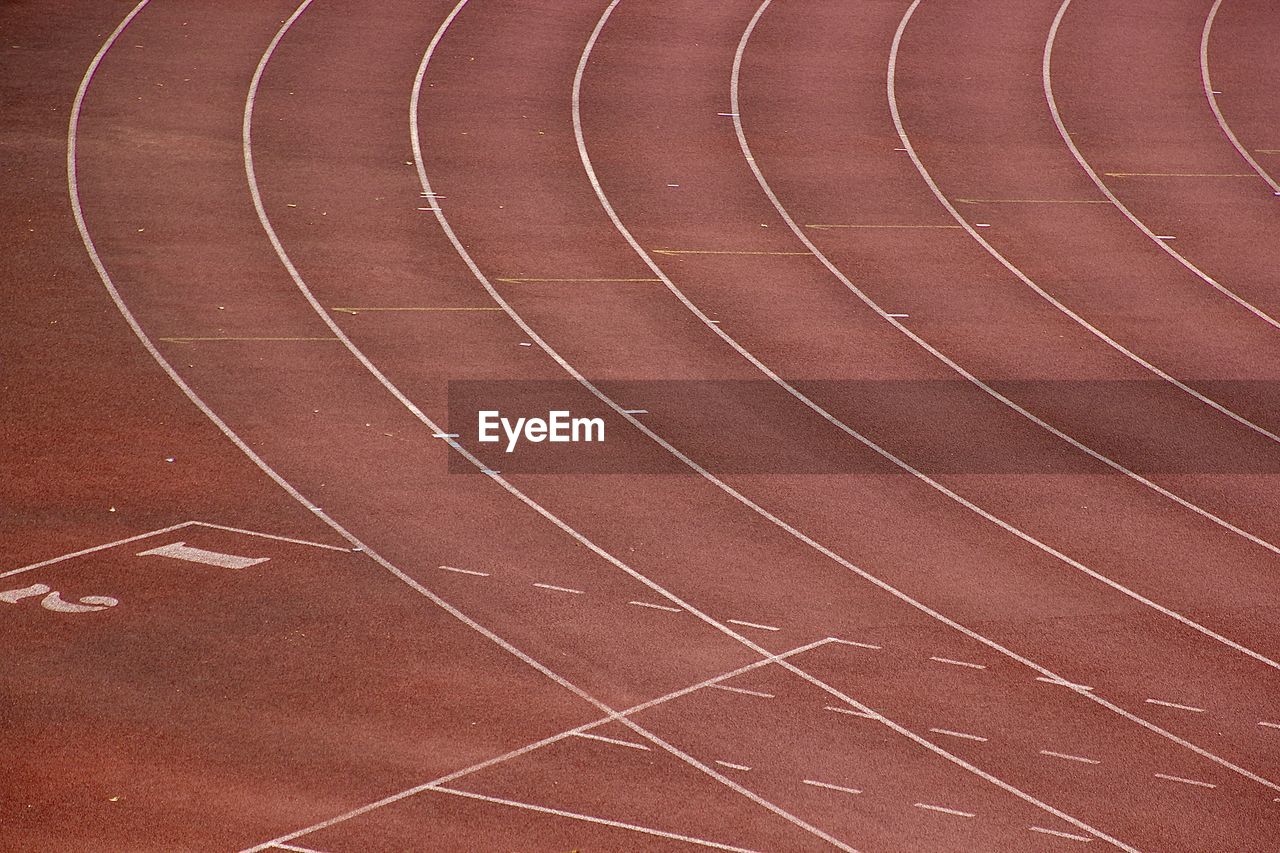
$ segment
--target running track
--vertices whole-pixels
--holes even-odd
[[[1274,850],[1280,837],[1280,526],[1277,522],[1280,139],[1271,97],[1280,81],[1280,10],[1253,0],[1138,0],[579,2],[178,3],[12,4],[0,9],[6,242],[0,616],[4,634],[0,848],[74,850],[809,850]],[[450,381],[555,380],[559,405],[607,418],[615,460],[635,474],[507,473],[449,412]]]

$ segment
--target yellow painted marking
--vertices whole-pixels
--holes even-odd
[[[494,311],[501,311],[501,307],[467,307],[332,307],[332,311],[354,315],[363,312],[431,312],[436,311],[445,312]]]
[[[1255,177],[1255,173],[1142,173],[1120,172],[1106,172],[1106,176],[1119,177]]]
[[[653,249],[653,254],[668,255],[744,255],[787,256],[811,256],[810,252],[764,251],[732,250],[688,250],[666,249]]]
[[[805,228],[816,229],[934,229],[959,229],[963,226],[949,224],[940,224],[936,225],[930,224],[808,224]]]
[[[981,199],[957,198],[958,202],[966,204],[1105,204],[1110,204],[1110,200],[1102,199],[1053,199],[1003,198]]]
[[[283,341],[289,342],[298,341],[338,341],[337,337],[255,337],[223,336],[211,336],[207,337],[160,337],[159,341],[178,343],[205,342],[223,341],[242,342],[272,341],[276,342]]]
[[[607,283],[622,282],[660,282],[660,278],[536,278],[532,277],[518,278],[509,278],[496,278],[495,281],[507,283],[563,283],[586,282],[603,282]]]

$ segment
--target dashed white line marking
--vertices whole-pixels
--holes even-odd
[[[1260,726],[1278,729],[1280,729],[1280,723],[1270,722],[1265,721],[1261,721],[1257,724]]]
[[[936,733],[964,739],[974,740],[980,742],[987,742],[988,738],[971,734],[937,728],[931,728],[930,731]]]
[[[648,746],[634,742],[622,740],[585,732],[576,732],[574,736],[590,739],[639,750],[650,751]]]
[[[1039,750],[1039,754],[1062,759],[1097,765],[1101,763],[1100,761],[1084,757],[1047,750]]]
[[[986,669],[985,665],[962,661],[941,657],[931,656],[930,660],[951,665],[959,666],[977,669]]]
[[[1087,837],[1050,829],[1033,826],[1029,827],[1030,831],[1037,832],[1067,839],[1087,843],[1093,840]]]
[[[975,223],[975,227],[980,228],[987,228],[992,226],[988,223]]]
[[[976,816],[975,814],[939,806],[922,803],[914,803],[915,807],[928,810],[935,811],[961,817],[972,818]]]
[[[1062,686],[1083,691],[1093,691],[1093,687],[1048,677],[1037,677],[1036,680],[1058,686]]]
[[[1154,777],[1190,785],[1211,788],[1217,788],[1216,784],[1159,773],[1154,773]]]
[[[624,409],[623,411],[627,414],[649,414],[648,410],[642,409]]]
[[[770,699],[775,698],[774,694],[721,684],[712,684],[710,686],[716,689],[738,693],[763,698]]]
[[[549,584],[534,582],[532,586],[545,589],[574,594],[584,594],[584,591],[575,589],[562,587]]]
[[[1205,713],[1206,709],[1197,707],[1184,705],[1166,701],[1149,698],[1144,702],[1151,704],[1182,710],[1199,713]]]
[[[733,624],[770,631],[776,631],[781,630],[777,627],[739,620],[731,619],[727,619],[726,621]]]
[[[724,767],[741,771],[748,771],[752,768],[748,766],[717,760],[716,759],[715,763]]]
[[[677,613],[683,612],[679,608],[639,601],[629,601],[630,605],[660,610]]]
[[[436,438],[447,439],[452,438],[456,438],[460,437],[460,434],[452,433],[441,433],[437,432],[432,434],[432,437]]]
[[[721,112],[716,115],[723,117],[736,117],[739,113],[729,112]]]
[[[875,715],[849,708],[843,708],[832,706],[824,706],[824,710],[871,719],[876,719]]]
[[[803,784],[824,788],[850,794],[862,794],[861,790],[808,779],[803,779]]]
[[[1172,235],[1156,235],[1156,239],[1161,240],[1174,240],[1177,238]]]
[[[440,569],[452,572],[484,577],[488,577],[490,573],[442,565],[441,564]]]
[[[889,313],[886,315],[892,318],[902,319],[909,318],[910,315],[906,313]]]
[[[837,638],[832,637],[830,641],[840,644],[847,645],[874,650],[881,650],[882,646]]]
[[[521,342],[517,345],[524,347],[532,347],[532,343],[530,342]]]

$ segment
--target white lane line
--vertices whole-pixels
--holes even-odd
[[[1051,829],[1034,826],[1030,826],[1030,831],[1037,832],[1045,834],[1085,843],[1091,842],[1093,839],[1086,837]]]
[[[846,645],[873,650],[881,650],[882,646],[878,645],[854,641],[832,637],[831,641],[839,644]]]
[[[985,665],[942,657],[931,656],[930,660],[946,664],[977,669],[987,669]]]
[[[1280,729],[1280,723],[1271,722],[1265,721],[1261,721],[1257,724],[1260,726],[1278,729]]]
[[[1063,0],[1050,28],[1043,52],[1042,69],[1042,82],[1045,99],[1054,122],[1062,139],[1081,168],[1120,213],[1167,254],[1195,276],[1259,319],[1276,329],[1280,329],[1279,321],[1219,282],[1167,244],[1171,238],[1157,235],[1115,195],[1082,154],[1066,127],[1057,107],[1052,84],[1052,58],[1056,37],[1065,14],[1073,0]]]
[[[583,814],[484,795],[471,792],[431,785],[428,790],[531,811],[633,831],[653,836],[680,841],[700,846],[737,853],[757,853],[748,849],[718,843],[698,838]]]
[[[727,619],[726,622],[743,626],[769,631],[776,631],[780,630],[778,627],[744,621],[733,619]]]
[[[1067,760],[1096,765],[1100,764],[1100,761],[1084,757],[1068,754],[1047,750],[1039,750],[1039,754],[1051,757]]]
[[[1217,788],[1216,784],[1181,777],[1158,773],[1154,773],[1153,777],[1190,785],[1209,788]]]
[[[569,588],[538,582],[533,582],[532,586],[544,589],[574,594],[584,594],[584,591],[576,589]]]
[[[179,389],[254,465],[298,502],[390,574],[446,612],[552,682],[608,715],[617,716],[616,711],[462,612],[377,553],[301,493],[263,459],[205,403],[163,355],[124,300],[101,259],[86,225],[78,188],[77,142],[80,114],[92,78],[118,37],[146,6],[149,0],[140,0],[103,43],[91,61],[80,82],[69,115],[67,138],[67,185],[75,224],[91,261],[115,307],[149,355]],[[407,404],[430,429],[440,429],[399,393],[345,336],[308,289],[289,260],[265,215],[252,166],[250,126],[254,97],[265,66],[285,33],[306,9],[311,0],[304,0],[276,33],[255,70],[246,100],[242,136],[246,175],[259,217],[280,257],[313,309],[363,363]],[[621,719],[623,724],[683,762],[807,830],[832,841],[841,849],[852,850],[777,806],[748,791],[631,720]],[[377,808],[381,803],[359,808],[314,825],[248,848],[247,852],[261,850]],[[415,81],[415,104],[425,70],[425,60]],[[480,461],[457,447],[477,467]],[[451,15],[460,11],[462,0]],[[757,647],[767,658],[768,652]]]
[[[460,434],[453,433],[433,432],[431,436],[435,438],[448,439],[452,438],[455,439],[460,437]]]
[[[794,235],[827,270],[849,291],[872,310],[884,317],[903,335],[980,390],[1037,426],[1092,458],[1195,514],[1279,556],[1280,548],[1191,502],[1086,445],[1012,400],[967,370],[895,318],[844,274],[813,242],[784,207],[753,158],[740,120],[735,123],[739,144],[760,187]],[[1037,548],[1122,593],[1236,650],[1275,668],[1275,663],[1142,596],[1059,552],[908,467],[908,471],[976,513]],[[974,230],[969,235],[1030,288],[1091,332],[1102,336],[1099,331],[1068,310],[1012,265]],[[940,203],[961,223],[964,219],[939,189],[912,148],[913,163]],[[888,85],[891,112],[901,139],[910,144],[898,113],[894,91],[894,70],[897,52],[891,52]],[[731,97],[736,97],[740,62],[736,65],[731,87]],[[1199,394],[1175,382],[1176,386],[1194,396]],[[910,9],[899,28],[901,34],[911,13]],[[746,42],[745,33],[737,59],[744,53]],[[1121,349],[1128,357],[1137,358],[1133,354]],[[1105,198],[1096,203],[1110,204]],[[1119,346],[1103,336],[1112,345]]]
[[[772,655],[721,674],[582,725],[525,745],[505,753],[452,772],[415,787],[404,790],[325,823],[308,828],[305,832],[313,832],[349,818],[404,799],[437,785],[442,785],[529,753],[589,730],[691,694],[715,684],[779,662],[787,658],[807,652],[826,644],[830,640],[819,640],[776,655]]]
[[[293,853],[320,853],[322,852],[311,848],[301,847],[299,846],[281,843],[271,844],[271,848],[288,851],[293,851]]]
[[[962,625],[857,566],[753,501],[699,465],[635,418],[623,415],[632,425],[708,481],[768,521],[851,572],[903,602],[977,641],[1045,676],[1064,681],[1061,677],[1026,657]],[[600,185],[586,148],[581,115],[581,90],[587,62],[600,33],[619,1],[612,0],[599,19],[582,53],[574,78],[571,105],[575,139],[584,169],[602,207],[619,233],[672,293],[701,317],[706,318],[671,282],[621,221]],[[457,237],[443,214],[437,214],[437,218],[450,241],[478,281],[522,330],[538,341],[543,351],[598,399],[620,412],[621,407],[605,395],[533,330],[525,320],[509,306],[488,280]],[[890,720],[881,719],[895,731],[1009,793],[1123,849],[1132,850],[1130,846],[1063,812],[949,753]],[[1099,696],[1085,692],[1085,697],[1129,721],[1273,790],[1280,791],[1279,785],[1202,748]],[[910,150],[910,144],[901,127],[901,120],[893,93],[897,53],[900,47],[903,31],[920,0],[913,0],[895,33],[890,55],[887,79],[891,110],[895,125],[904,144]],[[788,662],[781,662],[783,667],[853,707],[866,707],[830,685]],[[742,56],[747,40],[770,1],[764,0],[744,32],[734,59],[732,96],[736,98]],[[1219,635],[1163,607],[1162,612],[1278,669],[1280,665]],[[1159,606],[1055,551],[1055,555],[1082,571],[1153,608]],[[429,187],[421,155],[421,146],[417,134],[417,104],[411,108],[411,134],[420,181],[424,187]],[[965,224],[963,218],[936,188],[936,184],[922,171],[942,203],[961,224]],[[747,353],[728,335],[722,338],[735,347],[769,376],[770,371]],[[741,118],[735,118],[735,128],[741,137]],[[918,169],[922,166],[912,149],[911,156]],[[415,80],[415,92],[420,91],[420,82]],[[822,837],[821,832],[812,827],[812,832]],[[833,424],[842,423],[833,419]]]
[[[86,548],[6,571],[0,573],[0,578],[7,577],[43,568],[68,560],[117,547],[144,539],[169,533],[192,526],[196,526],[249,536],[345,553],[349,553],[350,549],[317,542],[202,521],[191,520],[106,543]]]
[[[1175,240],[1177,236],[1171,235],[1156,235],[1155,239],[1160,240]]]
[[[1145,703],[1166,707],[1192,712],[1201,713],[1206,713],[1206,709],[1152,698],[1144,699]]]
[[[1213,86],[1211,75],[1208,71],[1208,45],[1213,28],[1213,23],[1217,18],[1217,11],[1222,7],[1222,0],[1213,0],[1213,8],[1208,11],[1208,17],[1204,19],[1204,28],[1201,34],[1201,81],[1204,86],[1204,93],[1217,124],[1233,147],[1250,167],[1276,194],[1280,196],[1280,185],[1243,146],[1223,114],[1215,95],[1222,95]]]
[[[888,313],[887,316],[893,318],[898,319],[902,319],[909,318],[910,315],[906,313]]]
[[[599,741],[643,751],[650,751],[649,747],[638,743],[612,738],[583,731],[574,732],[574,736]]]
[[[868,712],[862,711],[852,708],[845,708],[833,706],[824,706],[824,710],[869,719],[880,719],[877,715]]]
[[[203,521],[192,521],[192,525],[236,533],[242,535],[268,539],[306,546],[342,552],[348,552],[347,548],[330,545],[297,538],[288,537]]]
[[[1049,677],[1037,677],[1035,680],[1059,686],[1067,687],[1074,690],[1083,692],[1094,691],[1093,687],[1068,681],[1061,679]]]
[[[774,694],[722,684],[712,684],[710,687],[721,690],[743,694],[761,698],[770,699],[775,698]]]
[[[932,728],[928,730],[934,733],[981,742],[987,742],[989,738],[966,733],[938,728]]]
[[[937,612],[877,578],[867,573],[748,500],[735,491],[729,489],[730,494],[772,522],[834,561],[891,595],[977,641],[997,649],[1002,653],[1045,675],[1052,676],[1051,672],[989,639],[981,636]],[[506,482],[494,479],[528,506],[604,559],[674,602],[684,605],[689,611],[719,630],[731,636],[760,654],[767,655],[766,651],[740,635],[736,634],[673,595],[591,542]],[[410,107],[410,134],[415,156],[414,160],[422,185],[429,190],[430,186],[427,180],[418,130],[418,110],[427,64],[449,25],[461,10],[466,0],[462,0],[451,12],[433,38],[416,75]],[[1003,782],[949,754],[890,721],[883,721],[900,734],[917,742],[991,783],[1068,821],[1079,825],[1079,822]],[[763,806],[842,849],[849,849],[845,845],[789,814],[725,779],[666,743],[665,747],[687,762]],[[533,332],[519,315],[515,314],[487,280],[466,251],[441,212],[437,212],[436,216],[447,236],[460,256],[494,299],[507,310],[512,319],[526,331]],[[1228,763],[1224,760],[1205,751],[1146,721],[1142,720],[1113,704],[1099,698],[1095,700],[1117,714],[1205,756],[1265,784],[1266,781]],[[575,134],[581,143],[580,119],[577,106],[581,84],[582,72],[591,47],[594,43],[609,14],[616,6],[616,2],[611,4],[599,21],[585,50],[575,77],[574,89],[575,121]],[[374,375],[378,377],[400,401],[425,423],[431,423],[413,404],[388,382],[376,368],[344,338],[349,347]],[[856,701],[787,662],[779,661],[784,668],[855,707],[862,707]],[[539,339],[547,353],[590,390],[597,390],[543,342]],[[723,489],[728,489],[724,483],[709,476],[705,470],[697,469]],[[299,278],[295,280],[310,300],[309,291]],[[314,306],[321,317],[331,322],[321,307]],[[678,455],[680,454],[660,439],[656,440]],[[479,464],[462,449],[457,448],[462,455],[467,455],[475,464]],[[334,820],[344,820],[355,815],[350,813]],[[632,422],[637,428],[647,432],[638,422]],[[74,142],[74,132],[69,137],[69,142]],[[181,382],[181,378],[173,374],[175,381]],[[1092,832],[1097,832],[1089,827],[1081,826]],[[74,164],[74,157],[69,157],[69,162]],[[647,734],[648,739],[654,740],[653,735]],[[318,507],[312,506],[313,511],[320,511]],[[381,804],[374,804],[370,808],[376,808]],[[256,189],[256,182],[250,182]],[[68,183],[74,186],[73,180]]]
[[[676,613],[685,612],[678,608],[669,606],[633,600],[628,602],[630,605],[666,611]]]
[[[446,571],[476,576],[485,577],[491,576],[489,573],[444,565],[440,565],[439,568]]]
[[[803,779],[802,783],[808,785],[838,791],[844,793],[857,795],[862,793],[861,789],[857,789],[809,779]]]
[[[724,761],[716,760],[715,763],[724,767],[741,771],[748,771],[752,768],[748,766]]]
[[[624,409],[625,414],[649,414],[648,410],[642,409]]]
[[[934,811],[960,817],[971,818],[975,817],[975,814],[939,806],[916,802],[914,806],[922,809]]]
[[[1242,425],[1274,441],[1280,442],[1280,436],[1263,428],[1192,388],[1125,347],[1042,288],[1011,262],[975,230],[970,229],[968,234],[1000,264],[1031,290],[1098,339],[1157,377]],[[896,96],[896,77],[897,59],[904,33],[920,2],[914,0],[900,21],[891,47],[886,81],[888,100],[893,123],[916,169],[938,201],[962,226],[966,222],[947,196],[941,190],[912,145],[903,123]],[[1191,510],[1275,553],[1280,553],[1280,548],[1231,524],[1130,471],[1131,476]],[[1036,419],[1041,423],[1082,450],[1118,470],[1129,471],[1113,461],[1084,446],[1060,431]],[[1248,654],[1257,657],[1256,653],[1244,650]],[[1273,667],[1280,668],[1273,662],[1267,662]],[[1224,642],[1230,642],[1211,634]]]
[[[0,578],[7,577],[53,565],[57,563],[144,539],[169,533],[196,524],[192,521],[187,521],[171,526],[138,534],[122,539],[90,547],[27,565],[0,573]]]

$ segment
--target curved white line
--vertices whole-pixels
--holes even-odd
[[[252,154],[252,120],[257,91],[266,67],[280,41],[311,0],[304,0],[295,15],[284,23],[261,58],[251,81],[244,109],[242,128],[242,152],[249,189],[258,218],[279,259],[296,286],[313,310],[364,368],[418,420],[433,433],[442,435],[445,431],[404,394],[352,341],[315,297],[284,248],[266,212],[259,189]],[[716,629],[764,657],[771,657],[771,653],[689,604],[610,554],[540,505],[499,474],[492,471],[453,438],[446,438],[448,445],[508,492],[596,554]],[[852,848],[671,745],[627,718],[617,716],[618,721],[704,774],[801,829],[818,837],[841,850],[857,853]],[[445,19],[430,43],[415,83],[410,119],[416,132],[416,104],[426,66],[437,45],[468,0],[460,0]],[[309,831],[301,830],[281,840],[288,840]],[[415,138],[415,157],[418,150]]]
[[[1280,548],[1228,522],[1171,492],[1092,449],[1023,408],[988,385],[910,330],[854,285],[812,242],[782,205],[765,178],[747,142],[742,122],[739,85],[742,59],[755,26],[773,0],[764,0],[742,36],[735,55],[730,87],[730,107],[740,148],[758,183],[780,216],[799,240],[840,282],[880,316],[936,358],[980,389],[1064,441],[1176,503],[1274,553],[1280,554]],[[712,324],[667,278],[634,240],[632,245],[675,294],[714,332],[781,386],[827,420],[871,449],[943,494],[1009,533],[1107,586],[1233,649],[1280,671],[1280,663],[1221,635],[1185,616],[1153,601],[1090,568],[989,512],[880,447],[825,411],[764,366],[718,326]],[[583,149],[583,157],[598,195],[604,198]],[[605,199],[606,210],[614,216]]]
[[[460,241],[444,214],[442,205],[435,205],[434,215],[459,256],[489,295],[540,348],[591,394],[702,477],[756,513],[823,555],[903,602],[975,640],[1044,675],[1063,681],[1036,663],[961,625],[858,567],[752,501],[706,470],[632,416],[582,375],[553,348],[503,299]],[[410,133],[416,166],[423,191],[429,195],[435,194],[425,169],[418,124],[418,117],[422,86],[429,61],[446,28],[468,0],[461,0],[426,51],[415,82],[410,111]],[[1080,695],[1206,758],[1279,792],[1279,786],[1146,721],[1089,691],[1077,690]],[[1053,808],[1032,798],[877,714],[876,718],[900,733],[997,786],[1044,809]],[[581,82],[590,53],[619,0],[612,0],[599,20],[584,49],[574,80],[574,103],[580,100]],[[841,700],[864,711],[870,710],[787,661],[781,661],[780,665]],[[1055,811],[1058,816],[1102,838],[1097,831]],[[580,116],[575,111],[575,133],[581,142]],[[629,574],[635,574],[629,567],[610,559]],[[656,591],[675,601],[670,593],[655,586]]]
[[[779,215],[797,238],[835,278],[879,316],[940,362],[996,400],[1046,431],[1096,460],[1151,490],[1229,531],[1279,556],[1280,547],[1230,522],[1165,488],[1090,447],[1026,409],[982,380],[917,334],[858,287],[822,252],[797,223],[772,189],[748,143],[743,123],[739,92],[739,78],[741,61],[747,41],[744,37],[736,56],[730,91],[731,110],[734,114],[734,125],[741,151],[757,182]]]
[[[1203,88],[1206,98],[1220,128],[1231,144],[1245,161],[1271,188],[1275,195],[1280,195],[1280,183],[1265,170],[1239,140],[1227,121],[1219,105],[1211,79],[1209,59],[1209,47],[1212,29],[1223,0],[1215,0],[1203,27],[1200,49],[1200,63]]]
[[[887,95],[892,118],[902,144],[916,169],[939,202],[972,239],[1026,286],[1061,312],[1104,343],[1152,374],[1244,426],[1273,441],[1280,443],[1280,436],[1252,422],[1172,376],[1119,343],[1046,291],[1006,258],[965,219],[941,190],[921,160],[905,129],[896,99],[896,66],[903,33],[922,0],[913,0],[900,22],[891,47],[887,77]]]
[[[741,494],[690,459],[639,421],[627,415],[620,406],[597,389],[532,330],[492,287],[450,229],[441,209],[436,214],[459,253],[491,295],[534,340],[568,373],[600,400],[621,414],[637,428],[710,482],[753,511],[833,561],[902,601],[1002,654],[1039,672],[1041,666],[952,620],[877,577],[865,571]],[[600,19],[584,51],[575,77],[573,98],[575,135],[588,176],[604,208],[618,230],[658,277],[677,295],[681,294],[622,224],[600,188],[586,153],[580,113],[581,84],[591,49],[612,12],[621,0],[613,0]],[[1086,690],[1076,690],[1082,695],[1135,722],[1177,742],[1208,758],[1210,754]],[[694,306],[685,300],[687,306],[728,343],[737,345]],[[1229,765],[1236,771],[1277,791],[1280,787],[1241,768]],[[420,169],[420,177],[426,190],[430,192],[424,169]],[[1215,756],[1211,759],[1221,763],[1226,760]],[[767,374],[768,369],[753,360]],[[415,139],[415,155],[420,152]],[[752,356],[740,350],[750,361]]]
[[[343,538],[400,581],[553,682],[609,715],[615,715],[619,722],[690,765],[785,817],[789,816],[674,746],[625,717],[454,607],[392,564],[312,503],[259,456],[200,398],[159,351],[124,301],[100,258],[86,225],[78,190],[76,149],[79,118],[90,82],[102,60],[121,34],[150,1],[140,0],[102,45],[84,74],[74,100],[68,127],[67,158],[68,191],[76,225],[91,261],[117,309],[146,350],[189,400],[242,452],[269,478]],[[288,29],[307,8],[312,0],[304,0],[272,39],[267,57]],[[265,56],[255,73],[251,92],[255,90],[265,63]],[[815,830],[817,834],[849,853],[857,852]],[[265,850],[273,842],[267,842],[252,849]],[[295,833],[275,840],[287,841],[301,833]],[[246,114],[245,141],[248,145],[248,118]],[[793,823],[808,826],[794,818],[790,818]]]
[[[1061,23],[1072,0],[1063,0],[1050,29],[1044,49],[1042,68],[1042,82],[1048,108],[1061,137],[1077,163],[1114,207],[1118,210],[1153,243],[1193,274],[1247,311],[1274,327],[1280,329],[1280,322],[1210,276],[1170,246],[1168,242],[1161,239],[1114,194],[1082,154],[1062,120],[1053,91],[1051,75],[1052,53]]]

